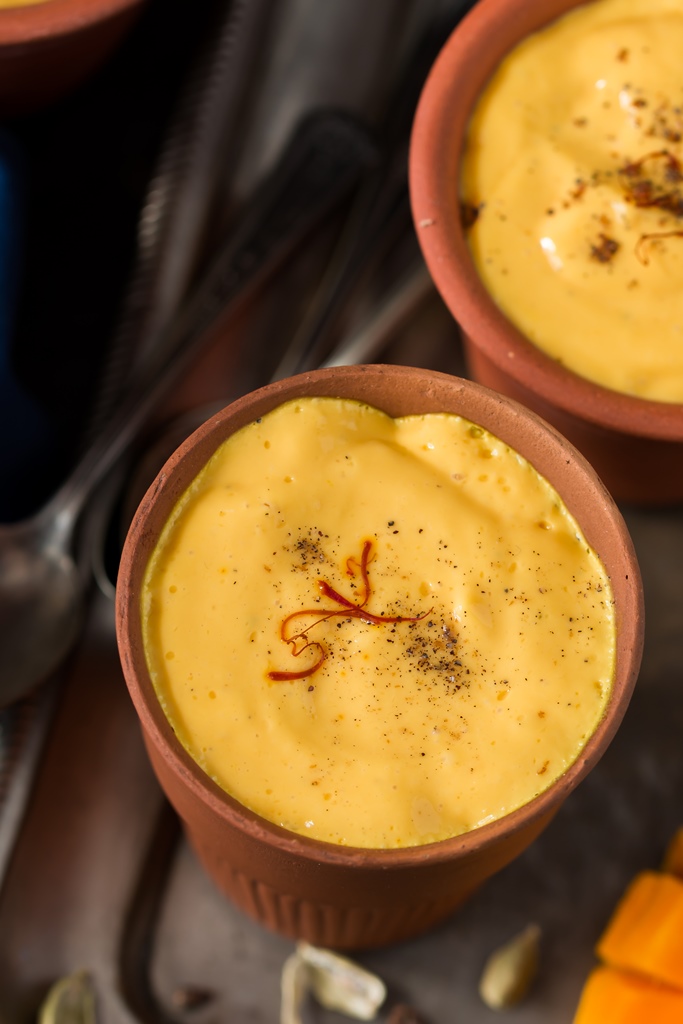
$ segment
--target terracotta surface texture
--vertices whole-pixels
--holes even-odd
[[[528,341],[501,313],[478,277],[461,223],[459,191],[460,161],[467,125],[479,94],[498,63],[518,41],[576,5],[578,0],[545,0],[543,4],[519,0],[480,0],[452,33],[428,76],[416,113],[410,150],[410,185],[414,224],[431,275],[445,302],[462,329],[469,369],[476,380],[519,400],[555,425],[586,455],[617,500],[648,505],[672,504],[683,500],[683,405],[647,401],[609,390],[572,373]]]
[[[618,509],[590,465],[562,436],[520,405],[472,382],[446,374],[398,366],[380,365],[321,370],[280,381],[241,398],[203,424],[170,458],[141,502],[126,540],[117,584],[117,634],[124,675],[142,727],[147,750],[160,783],[183,822],[189,840],[216,885],[243,910],[272,930],[324,946],[350,949],[383,946],[419,934],[449,916],[484,881],[515,858],[543,830],[569,794],[599,760],[612,739],[626,710],[640,665],[643,637],[642,586],[632,542]],[[556,487],[610,573],[616,604],[618,635],[616,676],[611,699],[602,721],[575,764],[541,796],[502,819],[458,837],[433,844],[398,850],[353,849],[308,839],[270,823],[241,806],[208,778],[179,744],[159,704],[146,667],[141,634],[140,593],[147,560],[175,503],[220,443],[233,432],[292,397],[324,395],[359,399],[394,416],[422,412],[455,412],[483,426],[519,451]]]

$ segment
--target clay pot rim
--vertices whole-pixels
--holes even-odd
[[[414,222],[428,270],[448,308],[470,339],[500,370],[556,407],[592,423],[621,433],[675,442],[683,441],[683,404],[652,401],[614,391],[583,378],[538,349],[505,317],[488,293],[477,274],[461,223],[458,189],[459,161],[470,113],[483,86],[510,47],[509,24],[515,25],[515,42],[586,0],[557,0],[551,12],[546,5],[529,5],[527,0],[479,0],[450,35],[428,75],[416,111],[410,143],[409,178]]]
[[[117,637],[126,682],[148,741],[152,743],[198,800],[234,828],[285,853],[308,861],[362,868],[402,869],[481,853],[507,835],[543,817],[562,802],[600,759],[619,727],[634,688],[642,654],[644,621],[642,589],[636,553],[621,514],[601,481],[584,457],[554,428],[515,401],[471,381],[440,372],[404,366],[378,364],[350,367],[335,367],[306,373],[271,384],[235,401],[202,424],[167,461],[143,499],[132,522],[121,557],[116,598]],[[618,659],[614,686],[605,714],[580,756],[552,786],[528,803],[500,819],[460,835],[434,843],[389,850],[336,845],[294,833],[259,816],[230,796],[203,772],[179,742],[159,702],[146,669],[142,650],[139,608],[131,585],[136,544],[151,530],[147,524],[159,498],[166,495],[169,506],[164,519],[197,471],[187,474],[187,462],[196,446],[203,446],[202,464],[228,435],[283,402],[303,395],[355,397],[352,378],[380,387],[387,378],[400,388],[412,384],[411,399],[417,413],[425,411],[425,396],[446,388],[458,396],[458,406],[475,403],[481,415],[473,418],[470,410],[461,414],[485,427],[496,417],[502,417],[509,432],[521,431],[525,436],[519,450],[528,449],[528,437],[541,438],[550,449],[557,464],[575,483],[580,480],[592,496],[598,526],[617,539],[619,567],[631,582],[617,608],[617,627],[628,639]],[[177,477],[185,465],[187,479],[179,487]],[[590,530],[585,520],[579,522],[591,543]],[[382,409],[382,402],[372,402],[365,396],[359,399]],[[572,493],[562,497],[571,508]]]
[[[0,47],[14,45],[36,43],[85,29],[92,25],[105,20],[131,8],[139,6],[145,0],[42,0],[42,2],[22,7],[12,7],[0,9]]]

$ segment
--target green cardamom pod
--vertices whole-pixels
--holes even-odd
[[[56,981],[49,990],[40,1008],[38,1020],[38,1024],[97,1024],[95,992],[89,975],[84,971],[80,971]]]
[[[526,995],[537,973],[538,968],[541,930],[537,924],[530,924],[521,932],[508,942],[492,953],[485,965],[479,984],[479,993],[484,1003],[492,1009],[504,1009],[515,1005]]]

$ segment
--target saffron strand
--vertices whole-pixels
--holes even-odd
[[[376,625],[420,621],[430,614],[431,610],[417,616],[407,617],[399,615],[393,616],[377,615],[367,611],[365,607],[371,597],[371,589],[368,566],[372,560],[371,554],[373,545],[371,540],[365,540],[359,562],[352,556],[347,559],[346,566],[347,575],[355,578],[356,572],[354,566],[359,570],[363,586],[362,600],[358,603],[352,601],[341,594],[326,581],[319,579],[317,583],[318,589],[323,596],[335,602],[340,608],[326,610],[322,615],[319,608],[299,610],[291,613],[283,619],[279,630],[281,640],[290,645],[292,656],[298,657],[310,647],[317,647],[320,656],[313,665],[301,671],[271,670],[266,674],[271,681],[292,681],[310,677],[320,668],[327,658],[327,650],[321,642],[307,640],[307,635],[313,628],[334,617],[342,617],[346,619],[359,619],[367,624]],[[305,628],[288,637],[288,625],[296,620],[311,617],[316,616],[315,620]],[[297,640],[305,640],[304,645],[297,650]]]

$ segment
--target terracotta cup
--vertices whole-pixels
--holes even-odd
[[[617,500],[648,505],[673,504],[683,500],[683,405],[655,402],[628,396],[593,383],[568,370],[528,341],[497,307],[480,280],[470,254],[461,220],[459,188],[461,156],[468,122],[481,91],[503,57],[528,34],[539,29],[578,4],[580,0],[544,0],[535,4],[525,0],[479,0],[451,35],[429,74],[416,113],[410,147],[410,189],[415,227],[430,274],[449,309],[462,328],[468,370],[476,380],[522,402],[553,424],[588,457]]]
[[[25,114],[57,100],[72,90],[97,69],[115,48],[133,22],[144,0],[44,0],[24,6],[0,8],[0,116],[4,117]]]
[[[568,795],[595,765],[612,739],[626,709],[639,668],[643,635],[642,595],[639,571],[631,540],[618,509],[589,464],[559,433],[521,406],[477,384],[445,374],[406,367],[369,365],[321,370],[280,381],[241,398],[207,421],[172,455],[147,492],[136,513],[124,547],[117,586],[117,625],[119,649],[126,681],[139,716],[147,749],[160,783],[181,818],[191,845],[216,885],[244,911],[274,931],[327,947],[365,949],[410,938],[447,917],[485,880],[522,852],[550,821]],[[145,662],[141,628],[140,597],[146,563],[176,502],[219,445],[235,431],[288,400],[303,396],[333,396],[360,400],[395,416],[433,412],[456,412],[486,428],[524,455],[556,487],[610,573],[616,604],[618,642],[615,685],[604,716],[578,760],[546,792],[504,818],[457,837],[424,846],[387,850],[342,847],[295,834],[257,816],[225,793],[193,761],[176,738],[157,699]]]

